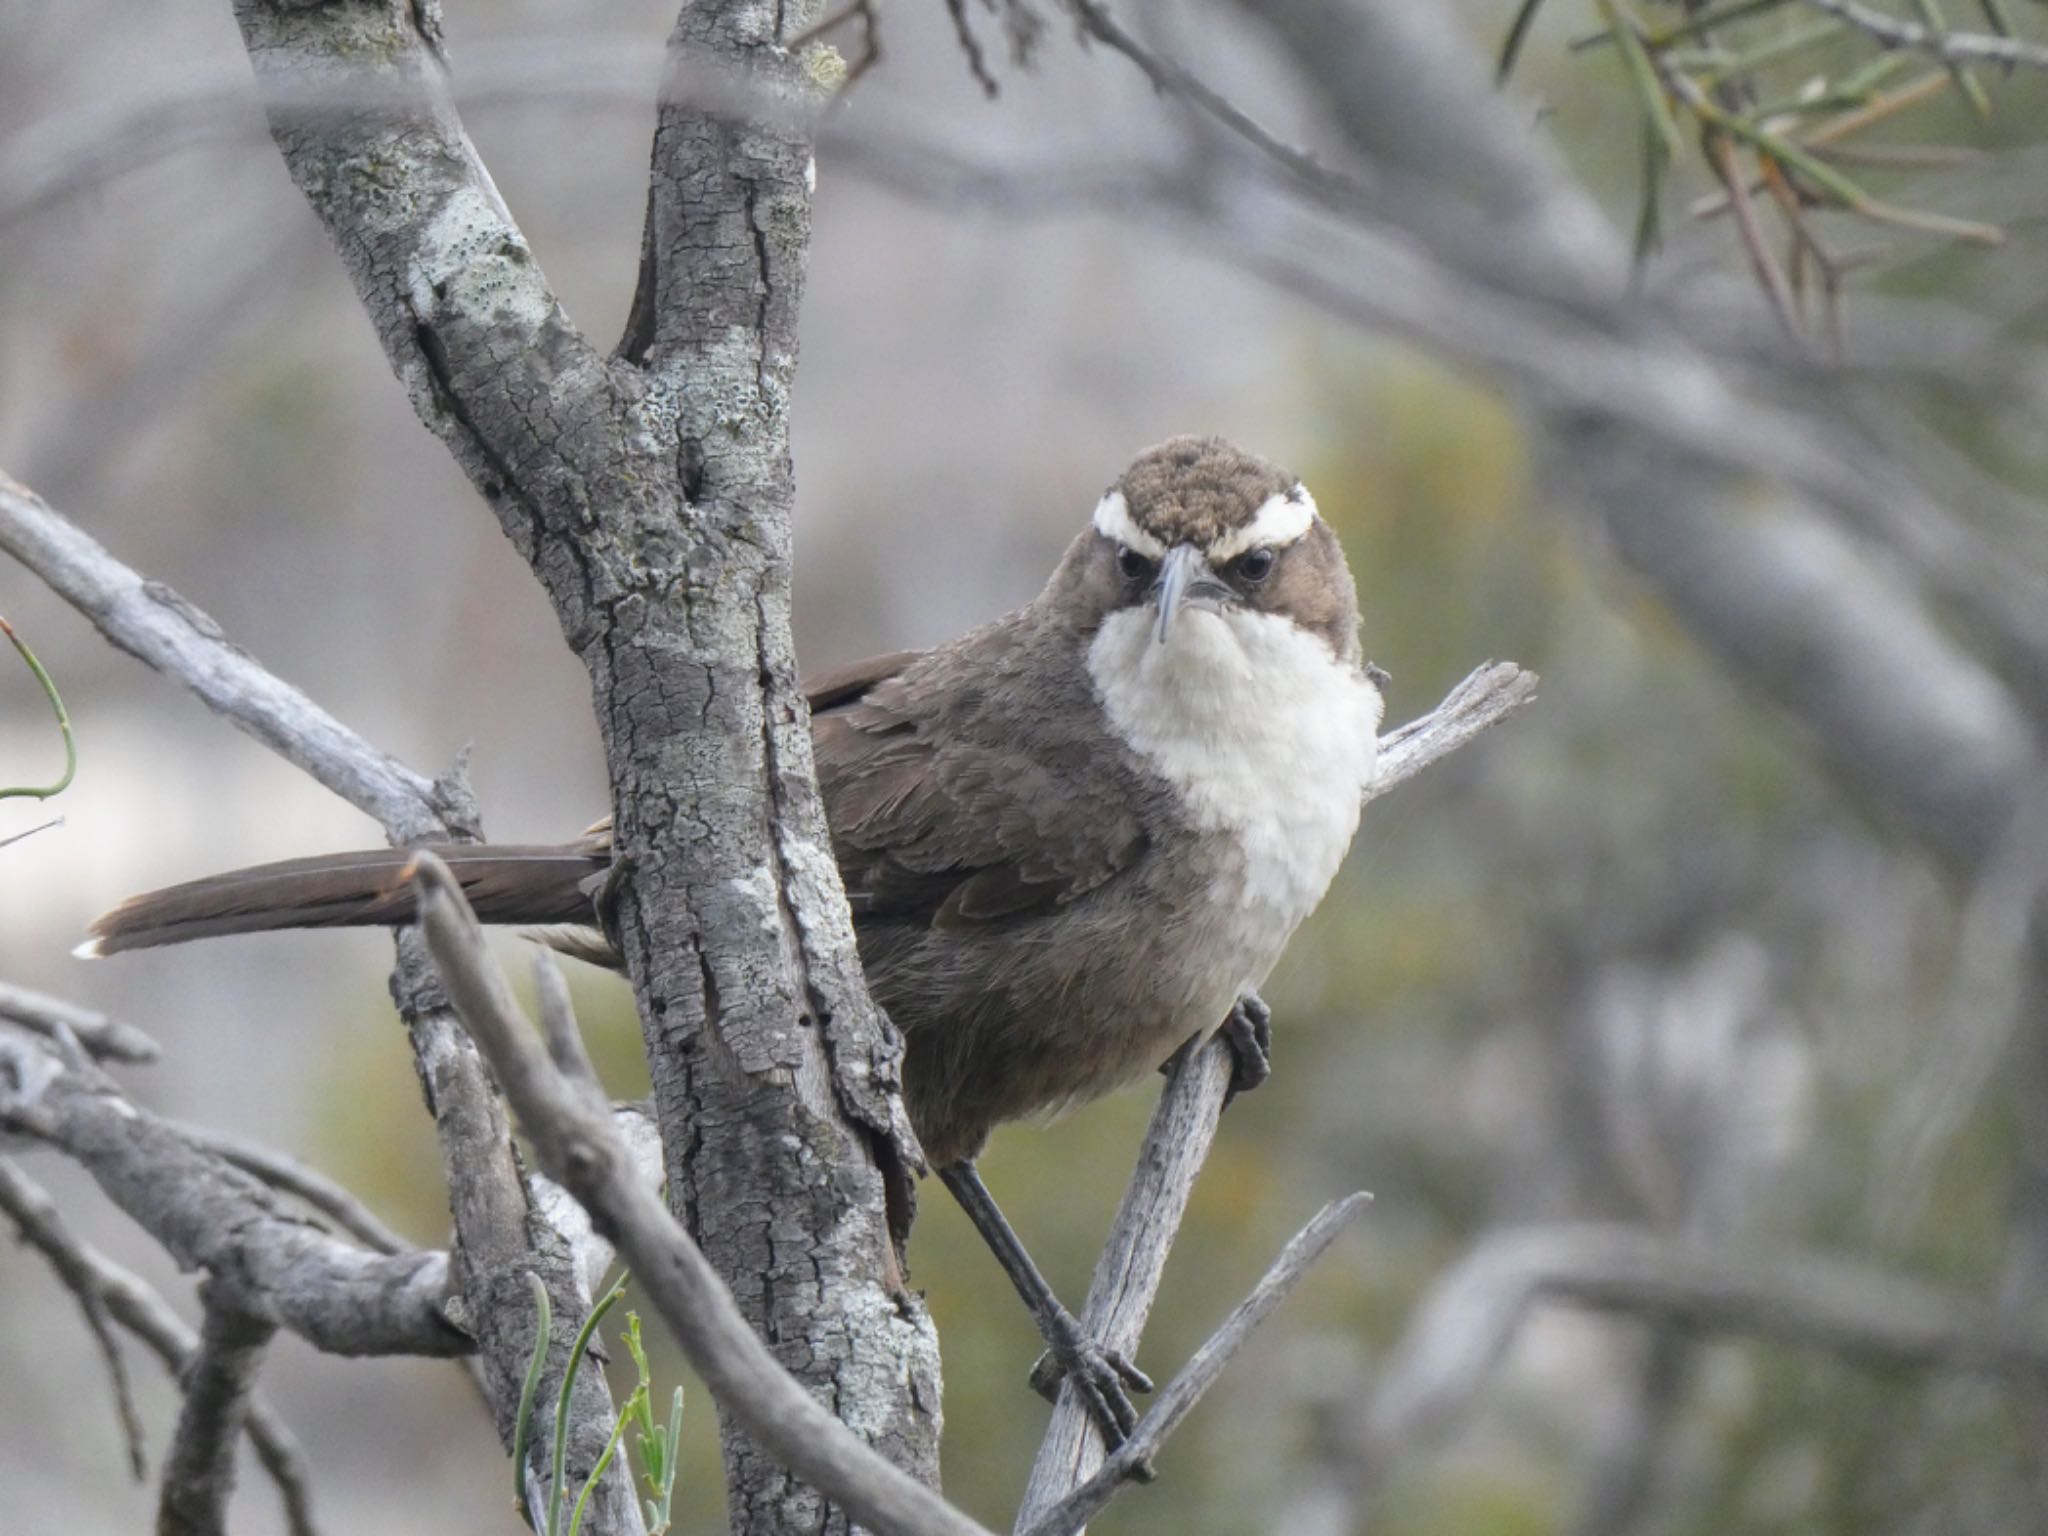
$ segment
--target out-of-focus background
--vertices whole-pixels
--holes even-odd
[[[1230,1112],[1171,1269],[1142,1363],[1168,1374],[1320,1202],[1365,1187],[1376,1203],[1100,1530],[1144,1533],[2017,1532],[2048,1527],[2040,1383],[1846,1358],[1829,1350],[1539,1305],[1475,1396],[1374,1462],[1367,1404],[1428,1294],[1489,1237],[1534,1223],[1625,1222],[1726,1255],[1825,1255],[1941,1288],[2039,1331],[2037,1034],[1971,888],[1816,762],[1812,739],[1695,645],[1538,466],[1549,449],[1482,380],[1354,329],[1162,234],[1097,211],[1034,219],[907,198],[838,172],[821,157],[797,410],[799,648],[812,667],[939,640],[1029,597],[1123,462],[1170,432],[1220,430],[1298,468],[1343,538],[1362,588],[1367,653],[1391,671],[1390,719],[1414,717],[1479,660],[1509,656],[1544,673],[1537,705],[1372,809],[1337,887],[1275,977],[1276,1074]],[[607,807],[585,683],[524,566],[410,405],[250,107],[247,121],[0,226],[0,464],[383,747],[432,772],[465,748],[489,830],[519,840],[571,836]],[[383,986],[391,951],[382,933],[247,938],[84,965],[67,957],[88,918],[130,892],[250,861],[376,842],[368,822],[121,654],[18,568],[0,564],[0,604],[63,686],[83,752],[62,825],[0,851],[0,976],[134,1019],[166,1046],[130,1086],[153,1107],[290,1148],[347,1182],[408,1236],[437,1243],[447,1222],[430,1132]],[[329,1361],[282,1341],[264,1384],[306,1443],[333,1531],[514,1531],[498,1445],[468,1386],[447,1365]],[[91,1341],[40,1259],[0,1251],[0,1526],[19,1532],[141,1530],[155,1493],[127,1481]],[[632,104],[496,101],[469,110],[470,128],[576,322],[601,338],[621,328],[637,256],[650,113]],[[852,99],[910,104],[983,152],[1077,159],[1159,138],[1168,110],[1123,62],[1055,27],[992,103],[968,76],[939,0],[887,7],[883,56]],[[221,0],[0,0],[0,140],[247,67]],[[912,1247],[945,1343],[947,1490],[992,1524],[1013,1508],[1045,1409],[1023,1386],[1036,1341],[963,1219],[934,1191]],[[1908,137],[2013,151],[1975,211],[2007,223],[2000,250],[1943,249],[1853,283],[1848,302],[1912,299],[1924,319],[2023,342],[2040,317],[2040,171],[2021,152],[2048,128],[2038,83],[1986,73],[1994,114],[1930,102]],[[1144,1091],[998,1138],[983,1167],[1060,1290],[1079,1297],[1150,1101]],[[1634,210],[1638,109],[1613,58],[1566,49],[1596,8],[1557,0],[1528,42],[1517,87],[1547,107],[1536,123],[1624,223]],[[448,0],[449,51],[598,37],[658,50],[674,0]],[[1187,6],[1170,23],[1229,87],[1302,133],[1272,49],[1229,8]],[[2040,443],[1933,391],[1946,454],[1979,455],[2018,490],[2042,491]],[[73,1170],[32,1158],[85,1235],[189,1301],[188,1286]],[[0,669],[0,783],[30,780],[58,755],[41,699],[11,661]],[[637,1039],[624,986],[580,971],[577,1000],[619,1092],[635,1091]],[[1688,226],[1683,204],[1712,187],[1678,177],[1666,265],[1748,280],[1725,224]],[[680,1529],[714,1529],[720,1494],[710,1403],[692,1388]],[[247,1469],[237,1528],[282,1529],[273,1492]],[[1455,6],[1476,50],[1496,47],[1512,5]],[[172,1390],[138,1361],[155,1447],[168,1435]],[[37,816],[1,803],[0,838]]]

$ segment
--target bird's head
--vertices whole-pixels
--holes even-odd
[[[1155,643],[1164,644],[1196,614],[1254,613],[1290,621],[1325,640],[1340,660],[1358,660],[1356,588],[1340,545],[1299,478],[1218,436],[1184,436],[1170,439],[1140,455],[1098,502],[1088,530],[1069,552],[1067,565],[1099,621],[1131,608],[1148,609]]]

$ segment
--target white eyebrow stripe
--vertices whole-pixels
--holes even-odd
[[[1207,551],[1211,566],[1219,567],[1255,547],[1281,547],[1295,542],[1307,532],[1317,515],[1316,505],[1304,486],[1298,483],[1288,491],[1274,494],[1258,507],[1249,523],[1227,534]]]
[[[1102,498],[1095,509],[1092,520],[1094,528],[1104,536],[1152,560],[1162,560],[1166,552],[1164,545],[1158,539],[1137,526],[1131,518],[1127,502],[1121,491],[1112,490]]]

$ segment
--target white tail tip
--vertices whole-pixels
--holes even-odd
[[[82,942],[71,951],[73,957],[81,959],[95,959],[103,957],[102,940],[96,937]]]

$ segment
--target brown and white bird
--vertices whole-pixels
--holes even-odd
[[[1355,833],[1383,704],[1360,649],[1356,589],[1338,540],[1297,478],[1217,437],[1179,437],[1143,453],[1105,494],[1038,596],[1021,608],[931,651],[894,653],[822,678],[809,689],[817,774],[871,992],[905,1037],[905,1105],[926,1152],[998,1251],[1064,1363],[1102,1391],[1106,1430],[1129,1425],[1118,1382],[1141,1378],[1086,1344],[1006,1228],[971,1166],[995,1125],[1076,1105],[1148,1074],[1188,1038],[1230,1024],[1246,1061],[1257,1064],[1266,1011],[1256,996],[1295,930],[1324,896]],[[103,953],[263,929],[409,922],[413,896],[397,885],[402,849],[267,864],[136,897],[96,921],[90,952]],[[610,864],[607,824],[560,846],[459,846],[440,850],[485,921],[544,926],[592,922],[591,888]],[[576,952],[608,952],[601,933],[551,938]]]

